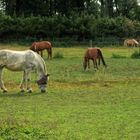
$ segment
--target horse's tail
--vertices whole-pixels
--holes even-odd
[[[52,47],[51,45],[49,52],[50,50],[50,56],[52,59]]]
[[[52,58],[52,48],[53,46],[51,42],[49,42],[50,46],[49,50],[50,54],[50,58]]]
[[[104,66],[107,67],[107,66],[103,57],[102,53],[100,49],[97,49],[99,55],[101,59]]]
[[[133,40],[136,45],[139,45],[138,40],[137,42],[134,38]]]

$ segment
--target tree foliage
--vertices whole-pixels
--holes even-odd
[[[112,18],[95,18],[94,16],[90,15],[78,16],[80,15],[74,15],[68,18],[68,17],[57,15],[58,16],[50,17],[42,17],[42,19],[39,15],[38,17],[33,16],[29,17],[21,17],[1,16],[0,21],[0,38],[15,38],[17,39],[30,37],[28,38],[52,38],[50,39],[59,38],[75,38],[75,40],[96,39],[96,38],[109,37],[125,38],[126,37],[134,37],[139,36],[140,27],[140,23],[137,21],[133,21],[127,18],[122,17]]]
[[[81,13],[92,14],[97,17],[104,17],[109,16],[107,17],[121,16],[125,16],[128,18],[134,18],[132,19],[139,18],[140,5],[139,7],[137,0],[0,0],[0,4],[2,9],[4,9],[5,13],[12,16],[16,14],[17,16],[26,15],[24,16],[29,16],[32,14],[35,16],[41,15],[42,16],[53,16],[57,14],[65,15],[66,16],[70,16],[73,12],[77,13]]]
[[[73,38],[76,40],[94,39],[98,38],[111,37],[121,38],[132,37],[139,37],[140,33],[140,7],[138,4],[137,0],[87,0],[28,0],[0,0],[0,35],[1,39],[4,38],[16,38],[14,39],[26,38]]]

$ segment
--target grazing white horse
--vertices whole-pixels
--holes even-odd
[[[30,86],[30,79],[29,75],[32,70],[37,70],[38,76],[38,78],[37,83],[41,91],[41,92],[45,92],[48,80],[49,74],[47,74],[46,66],[44,61],[41,57],[41,56],[34,52],[30,50],[23,51],[19,51],[7,50],[3,49],[5,50],[0,50],[0,88],[4,91],[2,92],[7,92],[7,89],[6,89],[2,80],[2,74],[3,68],[10,69],[8,70],[15,71],[23,71],[23,78],[20,86],[21,92],[24,92],[24,85],[27,84],[27,90],[28,92],[32,92],[32,90]]]
[[[139,45],[139,42],[134,39],[126,39],[124,42],[124,46],[127,47],[129,46],[136,47]]]

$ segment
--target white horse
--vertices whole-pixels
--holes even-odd
[[[30,50],[23,51],[19,51],[7,50],[3,49],[5,50],[0,50],[0,88],[4,91],[2,92],[7,92],[7,89],[6,89],[2,80],[2,74],[3,68],[10,69],[8,70],[15,71],[23,71],[23,78],[20,86],[21,92],[25,92],[24,87],[25,83],[27,86],[27,90],[28,92],[32,92],[32,90],[30,86],[30,79],[29,75],[32,70],[37,70],[38,76],[38,78],[37,83],[41,91],[41,92],[45,92],[48,80],[49,74],[47,74],[46,66],[44,61],[41,57],[41,56],[34,52]]]
[[[126,39],[124,42],[124,46],[127,47],[129,46],[136,47],[140,44],[139,43],[137,40],[133,39]]]

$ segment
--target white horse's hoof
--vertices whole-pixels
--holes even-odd
[[[21,94],[25,92],[25,90],[23,88],[20,92]]]
[[[3,93],[6,93],[7,91],[7,89],[5,89],[4,88]]]

